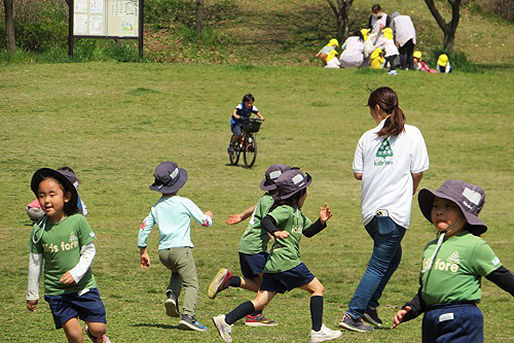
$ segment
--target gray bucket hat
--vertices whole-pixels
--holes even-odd
[[[77,180],[74,174],[66,170],[54,170],[50,168],[41,168],[35,172],[32,178],[31,183],[31,189],[38,198],[38,193],[39,185],[44,178],[50,177],[58,181],[63,187],[65,192],[71,192],[71,198],[69,202],[65,204],[65,208],[67,211],[74,212],[78,211],[78,193],[73,183]]]
[[[266,170],[265,175],[265,179],[263,180],[262,181],[260,185],[260,189],[264,191],[272,191],[276,189],[277,188],[275,184],[275,182],[280,175],[284,172],[291,169],[291,167],[287,165],[283,164],[275,164],[273,165],[272,165]]]
[[[177,163],[173,162],[164,162],[157,166],[153,175],[155,179],[154,183],[150,185],[149,189],[165,194],[178,192],[176,191],[183,187],[187,180],[188,176],[186,170],[178,167]]]
[[[308,186],[312,181],[312,177],[307,173],[303,174],[300,169],[291,169],[282,173],[275,182],[278,192],[274,197],[278,200],[282,200],[290,198],[292,196]]]
[[[432,222],[431,218],[431,214],[434,198],[437,197],[449,200],[457,204],[464,216],[468,224],[469,231],[476,235],[481,235],[487,231],[487,227],[478,216],[485,203],[485,192],[480,186],[456,180],[446,180],[435,192],[424,188],[419,192],[418,199],[419,205],[422,212],[426,219]]]

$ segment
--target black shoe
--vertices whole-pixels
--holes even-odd
[[[186,330],[203,331],[207,331],[207,327],[203,326],[194,316],[189,316],[191,315],[183,314],[179,323],[179,327]]]
[[[165,302],[166,313],[168,316],[175,317],[180,317],[180,315],[178,303],[178,298],[170,291],[166,291],[167,298]]]
[[[377,310],[376,308],[368,307],[364,313],[362,318],[367,322],[377,327],[382,327],[382,321],[378,316]]]

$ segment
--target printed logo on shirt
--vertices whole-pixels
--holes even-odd
[[[454,251],[447,259],[448,262],[458,264],[460,262],[459,255],[458,251]]]
[[[449,271],[453,273],[454,273],[458,272],[459,268],[458,264],[457,263],[447,262],[442,261],[438,258],[434,263],[432,268],[435,270],[444,271]]]
[[[292,226],[291,232],[297,234],[302,233],[302,228],[297,226],[293,227]]]
[[[146,221],[143,221],[141,225],[140,226],[141,231],[143,231],[146,227],[147,226]]]
[[[392,157],[394,155],[390,144],[388,138],[385,138],[382,142],[376,153],[376,157],[383,158],[383,160],[375,160],[374,162],[374,166],[378,166],[391,165],[395,162],[391,161],[386,161],[387,156],[388,157]]]
[[[78,240],[75,234],[73,233],[71,233],[69,238],[69,242],[72,243]]]

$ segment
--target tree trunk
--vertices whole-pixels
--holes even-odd
[[[195,26],[196,32],[198,35],[202,35],[203,29],[203,18],[204,4],[204,0],[196,0],[196,22]]]
[[[14,54],[16,53],[15,32],[13,16],[13,0],[4,0],[5,18],[6,41],[7,49],[9,53]]]
[[[424,0],[429,9],[439,26],[442,30],[444,35],[443,44],[444,49],[448,51],[452,51],[454,47],[455,35],[459,21],[460,17],[460,10],[461,0],[447,0],[451,6],[452,10],[452,19],[447,24],[437,9],[435,5],[434,0]]]
[[[337,33],[337,37],[338,41],[342,42],[346,36],[348,29],[348,17],[349,11],[354,0],[349,0],[345,1],[341,0],[337,0],[337,5],[331,0],[327,0],[328,3],[333,12],[336,19]]]

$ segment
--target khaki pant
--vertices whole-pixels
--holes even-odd
[[[182,287],[184,288],[183,309],[183,314],[194,316],[199,294],[198,280],[195,263],[192,252],[192,248],[188,247],[181,247],[179,248],[172,248],[159,250],[159,259],[167,268],[171,270],[171,276],[168,288],[178,299],[181,292]]]

